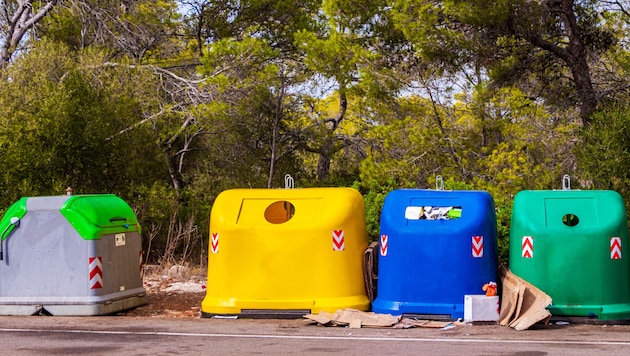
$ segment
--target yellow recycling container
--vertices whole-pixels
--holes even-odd
[[[233,189],[222,192],[216,199],[211,211],[207,286],[206,295],[202,303],[202,318],[217,315],[237,315],[255,317],[301,317],[304,313],[333,312],[339,309],[349,308],[369,310],[369,301],[365,289],[362,267],[363,254],[368,245],[363,199],[359,192],[351,188],[306,188],[302,189]]]

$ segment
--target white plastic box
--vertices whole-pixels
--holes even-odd
[[[494,322],[498,321],[500,309],[499,300],[499,296],[473,295],[464,295],[464,322]]]

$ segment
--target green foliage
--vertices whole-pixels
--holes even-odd
[[[113,58],[131,58],[138,60],[151,58],[163,60],[173,54],[179,44],[177,40],[168,37],[175,33],[181,17],[177,2],[172,0],[111,2],[90,0],[86,1],[72,1],[66,6],[56,6],[55,11],[56,16],[46,17],[38,30],[38,35],[49,40],[63,43],[74,50],[81,50],[89,48],[97,48],[108,53]]]
[[[551,189],[558,188],[563,174],[575,174],[573,166],[572,139],[575,126],[569,123],[554,122],[547,111],[517,89],[504,89],[494,92],[480,86],[472,99],[472,103],[459,106],[458,115],[463,118],[458,122],[472,128],[468,133],[477,136],[463,153],[466,170],[473,172],[472,184],[478,189],[488,191],[494,198],[497,218],[499,257],[499,262],[508,262],[509,230],[513,198],[522,189]],[[557,157],[563,157],[565,164],[558,164]],[[476,146],[482,142],[481,149]]]
[[[472,95],[460,96],[452,111],[440,111],[436,114],[429,101],[416,98],[407,98],[399,101],[395,112],[384,109],[380,112],[381,124],[373,126],[365,136],[371,144],[366,158],[361,163],[361,181],[365,188],[378,190],[383,185],[405,187],[433,188],[436,174],[445,177],[445,189],[476,189],[488,191],[494,198],[497,213],[500,255],[502,261],[507,261],[512,199],[517,192],[524,189],[557,189],[563,174],[573,174],[572,137],[574,125],[551,121],[549,113],[517,89],[505,89],[494,92],[480,85]],[[565,165],[558,165],[557,157],[564,157]],[[395,119],[402,114],[406,115],[404,119]]]
[[[30,194],[34,195],[62,193],[69,184],[78,192],[112,191],[116,185],[122,183],[121,178],[125,177],[124,165],[118,166],[115,158],[118,154],[111,143],[105,141],[114,131],[113,119],[135,109],[132,103],[116,99],[109,95],[106,88],[93,85],[90,77],[75,69],[73,61],[67,57],[67,48],[42,42],[40,47],[34,50],[32,56],[19,60],[2,87],[3,112],[2,139],[4,146],[3,164],[7,169],[5,185],[19,187],[14,196]],[[32,76],[28,68],[43,75]],[[19,93],[24,95],[15,96],[7,93]]]
[[[198,16],[191,18],[191,24],[195,26],[195,31],[199,31],[203,43],[213,43],[230,38],[240,41],[249,38],[258,38],[266,41],[274,48],[292,52],[294,43],[293,35],[300,30],[314,31],[318,33],[320,25],[316,15],[320,9],[321,1],[302,1],[298,2],[287,0],[250,0],[242,1],[226,0],[212,2],[211,6],[204,6]]]
[[[577,2],[505,0],[491,2],[477,0],[436,2],[419,0],[393,2],[394,18],[397,26],[415,47],[417,56],[437,66],[447,73],[465,73],[473,70],[483,79],[487,72],[494,86],[514,86],[529,94],[546,99],[551,105],[573,109],[578,103],[582,122],[587,123],[589,114],[596,108],[598,100],[606,93],[597,93],[593,83],[596,73],[606,74],[606,70],[600,70],[592,61],[616,46],[618,40],[610,29],[602,13],[608,12],[595,1],[581,1]]]
[[[370,242],[379,241],[380,231],[380,218],[385,199],[388,193],[395,189],[402,187],[394,181],[381,184],[374,182],[370,183],[369,188],[365,188],[367,184],[357,181],[351,186],[360,191],[363,196],[365,207],[366,226],[368,234],[368,238]]]
[[[337,80],[343,88],[352,82],[352,77],[357,71],[358,62],[365,60],[369,60],[370,55],[364,48],[352,41],[354,36],[343,33],[334,32],[328,36],[323,38],[318,37],[316,33],[301,31],[296,34],[296,42],[298,47],[304,52],[304,56],[303,60],[307,68],[328,78],[333,78]]]
[[[149,125],[143,126],[122,135],[117,134],[140,119],[140,104],[134,96],[134,86],[128,85],[128,77],[103,75],[96,79],[94,70],[85,71],[77,63],[94,61],[93,54],[71,54],[65,45],[41,41],[28,55],[18,59],[7,71],[0,89],[0,159],[4,168],[0,184],[3,193],[0,200],[3,206],[8,206],[22,196],[56,195],[65,194],[66,187],[71,186],[76,194],[115,193],[135,206],[135,201],[141,199],[146,187],[168,182],[159,147],[152,137]],[[144,216],[139,212],[140,221],[144,223]],[[160,201],[169,202],[165,195]]]
[[[581,144],[575,146],[581,173],[580,182],[587,187],[593,189],[611,189],[620,193],[625,198],[627,209],[630,195],[630,178],[628,174],[630,167],[630,151],[627,146],[630,141],[630,113],[627,106],[613,104],[602,107],[593,117],[591,125],[587,128],[582,129],[580,133]]]
[[[189,204],[181,204],[180,199],[170,185],[156,182],[152,185],[137,186],[134,199],[130,201],[139,220],[146,223],[143,227],[143,249],[145,261],[149,263],[159,263],[167,265],[174,264],[190,264],[201,265],[205,264],[208,230],[208,219],[210,212],[211,201],[183,199]]]
[[[417,97],[399,99],[398,105],[395,112],[384,107],[380,117],[382,124],[376,125],[366,134],[366,138],[369,142],[367,157],[361,163],[361,181],[366,182],[374,182],[383,183],[388,181],[401,182],[415,182],[415,186],[423,186],[429,177],[442,173],[452,166],[448,153],[450,146],[449,138],[445,137],[436,123],[436,115],[428,101]]]
[[[627,12],[602,7],[592,0],[572,3],[577,25],[571,37],[554,8],[561,2],[494,1],[391,1],[386,3],[369,0],[281,1],[262,0],[203,2],[190,5],[191,12],[182,18],[174,1],[98,2],[65,2],[39,23],[28,46],[17,52],[9,66],[0,73],[0,154],[4,170],[0,175],[0,200],[6,207],[21,196],[62,194],[69,185],[78,193],[115,193],[129,201],[139,216],[147,238],[144,243],[152,261],[164,260],[163,251],[170,251],[167,260],[190,255],[189,247],[194,245],[202,259],[212,203],[220,191],[238,187],[282,187],[287,172],[295,179],[297,187],[354,186],[364,195],[370,240],[378,239],[380,214],[386,194],[397,188],[433,188],[437,174],[445,178],[445,189],[489,191],[494,198],[499,230],[499,261],[507,261],[512,197],[522,189],[558,189],[563,173],[577,177],[579,187],[617,190],[628,200],[630,187],[627,177],[628,85]],[[591,75],[598,98],[608,99],[577,138],[579,105],[585,102],[576,86],[575,74]],[[584,43],[583,51],[573,46],[577,37]],[[463,89],[452,97],[452,88],[461,85]],[[580,73],[570,63],[584,65]]]

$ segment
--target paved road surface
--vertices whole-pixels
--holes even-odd
[[[508,355],[521,356],[566,355],[630,355],[630,326],[574,325],[552,325],[521,331],[495,325],[461,325],[448,330],[420,328],[408,329],[354,329],[308,325],[303,320],[243,320],[152,318],[111,316],[97,317],[16,317],[0,316],[0,355],[243,355],[467,355]]]

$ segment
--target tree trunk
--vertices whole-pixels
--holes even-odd
[[[581,39],[581,35],[574,9],[574,0],[557,0],[559,1],[548,2],[549,10],[553,14],[559,19],[564,30],[564,34],[568,40],[568,46],[562,47],[543,38],[539,34],[535,33],[524,34],[524,36],[529,42],[538,47],[552,53],[563,61],[571,71],[575,88],[579,99],[580,116],[584,126],[588,126],[590,117],[598,105],[598,98],[592,83],[591,75],[587,60],[588,54]]]
[[[322,147],[318,160],[316,175],[317,173],[317,181],[322,182],[329,178],[331,161],[333,152],[331,139],[327,139],[327,140]]]
[[[327,180],[329,178],[331,161],[332,161],[332,156],[341,148],[335,148],[334,134],[340,123],[344,119],[348,103],[345,88],[341,87],[339,90],[339,109],[336,117],[325,120],[325,124],[328,134],[324,140],[325,140],[318,152],[319,154],[317,170],[317,180],[320,182]]]
[[[591,80],[590,70],[586,61],[579,57],[575,64],[568,64],[572,72],[578,96],[580,100],[579,106],[581,119],[584,126],[588,126],[590,122],[590,115],[597,109],[598,103],[598,99]]]
[[[178,169],[179,163],[177,157],[173,157],[169,153],[167,149],[164,153],[165,159],[167,165],[168,171],[172,181],[173,187],[178,195],[181,190],[184,186],[184,184],[182,176]]]
[[[285,90],[284,92],[285,86],[283,85],[280,90],[276,98],[275,108],[274,113],[275,111],[272,130],[271,147],[270,162],[268,180],[267,184],[267,188],[272,188],[272,184],[276,166],[278,143],[277,145],[279,129],[282,112]]]

